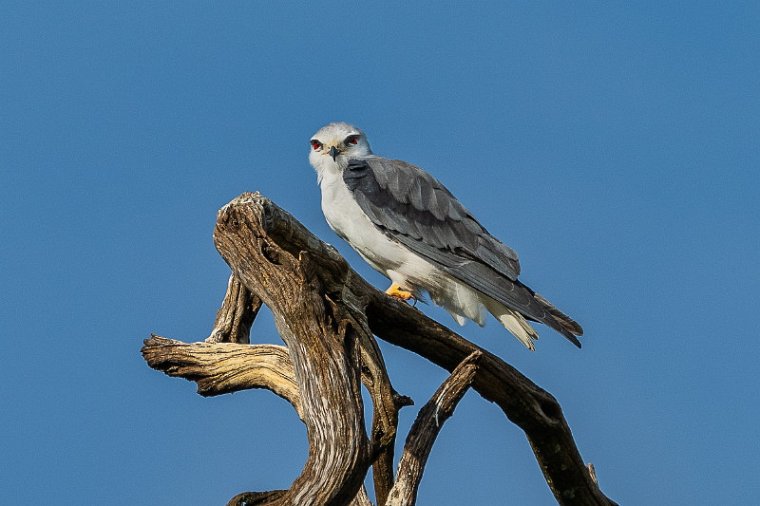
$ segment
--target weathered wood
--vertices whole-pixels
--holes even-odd
[[[411,308],[395,301],[379,301],[369,303],[367,311],[371,327],[378,337],[414,352],[450,371],[465,357],[477,349],[483,353],[479,369],[471,387],[488,400],[496,403],[511,421],[523,429],[549,486],[559,504],[576,506],[595,505],[612,505],[617,504],[604,495],[587,471],[558,402],[553,396],[536,385],[518,371],[495,356]]]
[[[294,408],[299,417],[303,420],[298,389],[292,364],[286,347],[274,345],[244,345],[217,343],[186,343],[154,335],[145,340],[141,351],[147,363],[153,368],[175,377],[181,377],[198,383],[198,393],[205,396],[212,396],[246,389],[265,388],[288,401]],[[265,492],[247,492],[239,494],[229,501],[229,505],[245,504],[249,506],[255,504],[264,505],[285,495],[285,489]],[[363,485],[349,504],[353,506],[373,506]]]
[[[226,506],[260,506],[269,505],[283,497],[287,491],[285,490],[276,490],[265,492],[245,492],[237,495],[228,502]],[[348,503],[348,506],[373,506],[369,498],[366,489],[362,486],[358,494],[352,501]]]
[[[370,328],[375,335],[389,342],[407,349],[450,371],[475,350],[479,350],[484,354],[472,386],[486,399],[497,403],[509,419],[524,430],[547,482],[559,505],[609,505],[615,503],[604,495],[589,474],[577,448],[560,406],[556,399],[504,361],[429,318],[409,305],[387,296],[370,285],[351,269],[335,249],[319,240],[289,214],[264,197],[255,195],[260,201],[268,236],[286,251],[309,251],[320,268],[319,273],[326,290],[336,297],[345,292],[364,294],[367,301],[366,312]]]
[[[398,420],[398,412],[402,406],[408,405],[411,401],[406,397],[399,396],[392,387],[379,347],[369,328],[366,317],[363,311],[350,311],[353,317],[352,324],[361,331],[357,333],[361,350],[362,372],[362,382],[368,390],[373,403],[372,438],[373,481],[377,503],[383,505],[393,484],[393,466],[394,450]]]
[[[424,461],[416,474],[403,472],[392,489],[392,461],[398,409],[411,401],[394,392],[373,335],[415,352],[451,372],[474,353],[479,354],[477,371],[470,367],[472,386],[483,397],[498,404],[510,420],[524,430],[555,499],[562,505],[608,505],[616,503],[605,497],[583,463],[557,400],[514,368],[411,307],[374,289],[351,269],[334,248],[323,243],[286,212],[259,194],[243,194],[220,211],[214,238],[218,249],[234,272],[209,341],[247,342],[249,328],[256,311],[255,300],[268,304],[287,349],[281,358],[291,364],[294,390],[285,392],[282,378],[251,379],[251,371],[270,371],[270,365],[262,365],[255,353],[238,355],[234,365],[220,349],[201,349],[200,358],[177,342],[166,343],[156,337],[146,341],[146,359],[155,367],[199,382],[199,392],[209,395],[246,388],[267,388],[293,401],[307,427],[310,449],[305,468],[289,490],[240,494],[230,504],[309,504],[370,504],[360,483],[374,459],[375,489],[381,505],[390,490],[395,490],[392,501],[410,497],[407,491],[416,489]],[[371,445],[364,432],[359,376],[370,392],[374,408]],[[422,441],[436,431],[430,427],[415,429]],[[203,346],[235,347],[239,344],[203,344]],[[403,461],[413,445],[408,442]]]
[[[236,276],[253,293],[257,294],[272,311],[277,329],[288,347],[299,390],[309,444],[309,452],[304,469],[289,490],[266,504],[343,505],[351,501],[358,493],[370,462],[370,448],[364,429],[363,411],[360,387],[360,354],[355,330],[339,306],[329,307],[309,254],[302,252],[294,256],[284,251],[262,234],[261,219],[261,200],[242,195],[220,210],[214,234],[216,247]]]
[[[403,454],[398,466],[398,475],[385,506],[411,506],[415,504],[419,486],[427,460],[433,445],[445,421],[452,415],[455,408],[471,384],[477,370],[479,358],[483,355],[476,350],[456,367],[452,373],[436,391],[429,402],[421,409],[407,437]]]
[[[189,344],[153,335],[145,340],[141,353],[150,367],[164,372],[170,376],[180,377],[197,382],[197,392],[204,396],[214,396],[241,390],[259,388],[268,389],[292,404],[300,418],[303,419],[299,392],[287,347],[267,344],[247,345],[228,343],[197,343]]]
[[[327,297],[330,308],[334,311],[341,311],[350,322],[355,331],[360,344],[362,363],[362,380],[369,392],[373,403],[372,446],[375,492],[378,502],[382,505],[393,483],[393,459],[399,408],[412,403],[408,397],[400,396],[393,390],[383,359],[374,337],[369,328],[363,308],[366,302],[348,290],[344,290],[340,295],[340,301],[349,311],[342,310]],[[239,287],[236,283],[237,279],[234,273],[230,280],[228,291],[218,315],[225,315],[225,321],[240,319],[232,309],[239,311],[248,310],[248,305],[240,302],[241,294],[246,292],[245,287]],[[291,254],[297,255],[301,252],[292,250]],[[251,295],[256,300],[261,300],[255,295]],[[219,316],[215,328],[219,327]],[[264,213],[261,218],[267,219]]]
[[[252,324],[262,304],[261,298],[251,292],[232,274],[229,279],[225,297],[215,319],[214,326],[206,342],[213,343],[224,342],[246,344],[250,342],[249,335]]]
[[[156,336],[146,340],[142,352],[149,366],[173,376],[198,382],[198,392],[202,395],[215,395],[248,388],[266,388],[290,401],[303,421],[298,392],[287,348],[271,345],[238,346],[224,344],[234,342],[236,335],[248,336],[249,329],[261,300],[232,275],[215,323],[215,332],[203,343],[188,344]],[[408,397],[397,394],[391,386],[379,347],[369,329],[363,312],[357,312],[361,318],[350,322],[362,331],[357,333],[360,339],[362,363],[362,383],[367,387],[373,402],[372,447],[375,494],[379,504],[383,504],[393,484],[394,475],[393,460],[398,410],[413,403]],[[261,501],[276,495],[255,492],[238,495],[236,500]],[[356,504],[371,504],[363,487],[354,500]],[[338,309],[328,297],[327,302],[335,313]],[[258,305],[251,307],[250,300],[258,301]],[[216,336],[221,336],[218,345]],[[268,360],[260,361],[273,354]]]

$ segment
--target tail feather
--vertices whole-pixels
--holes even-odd
[[[583,329],[577,322],[554,306],[547,300],[538,293],[534,293],[534,297],[551,316],[554,322],[548,321],[543,322],[554,328],[579,348],[582,346],[577,337],[583,335]],[[551,324],[556,322],[556,325]]]
[[[488,311],[501,322],[504,327],[526,346],[529,350],[534,351],[535,348],[533,342],[539,338],[538,334],[535,330],[520,313],[508,308],[492,298],[485,296],[481,296],[481,301]]]

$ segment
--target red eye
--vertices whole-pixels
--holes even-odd
[[[345,144],[352,144],[356,145],[358,143],[360,136],[361,135],[351,135],[345,139]]]
[[[322,147],[322,143],[319,141],[315,139],[314,139],[310,141],[310,142],[313,149],[316,150],[320,149]]]

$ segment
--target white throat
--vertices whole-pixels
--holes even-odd
[[[309,157],[311,165],[313,166],[317,173],[318,181],[321,187],[324,178],[337,178],[342,180],[342,172],[345,167],[341,166],[341,157],[338,157],[337,161],[334,161],[329,155],[327,156],[312,152]]]

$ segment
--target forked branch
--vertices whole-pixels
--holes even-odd
[[[583,463],[557,401],[514,368],[416,310],[377,291],[353,271],[335,250],[318,239],[289,214],[258,194],[242,194],[220,211],[214,236],[216,246],[232,270],[227,292],[208,342],[185,345],[153,336],[146,344],[143,355],[152,367],[197,381],[199,392],[206,396],[247,388],[267,388],[290,401],[306,425],[310,449],[305,469],[288,490],[238,494],[229,504],[370,504],[361,484],[373,461],[377,504],[413,504],[427,455],[442,423],[470,383],[482,397],[499,405],[508,418],[524,430],[556,501],[564,505],[608,505],[616,503],[605,497]],[[411,402],[393,390],[373,334],[422,356],[453,373],[422,411],[407,441],[395,481],[391,472],[398,408]],[[287,347],[232,344],[247,343],[250,326],[262,301],[272,310],[277,328]],[[370,391],[374,415],[370,439],[364,432],[360,379]]]

